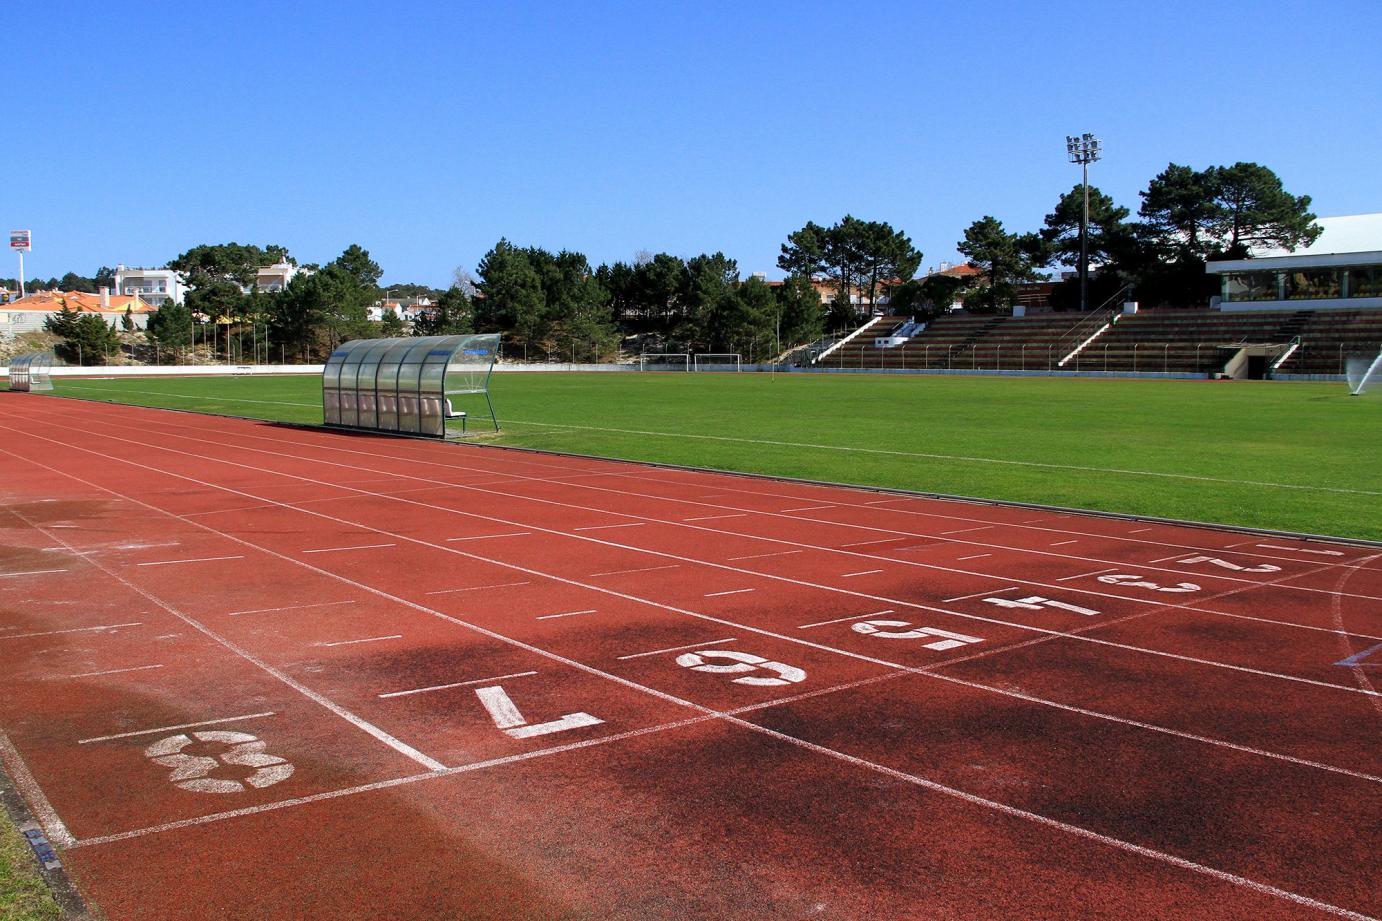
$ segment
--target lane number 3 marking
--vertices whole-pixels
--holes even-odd
[[[1142,576],[1127,574],[1111,574],[1098,576],[1098,581],[1106,584],[1145,588],[1153,591],[1173,593],[1183,593],[1199,591],[1201,586],[1187,582],[1181,582],[1173,586],[1163,586],[1157,583],[1145,580]]]

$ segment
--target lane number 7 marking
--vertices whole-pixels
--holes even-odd
[[[501,686],[477,688],[476,693],[497,727],[513,738],[523,739],[600,724],[605,721],[584,712],[578,712],[566,715],[557,720],[530,725]]]

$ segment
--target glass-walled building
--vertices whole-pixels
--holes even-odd
[[[1221,276],[1221,310],[1313,309],[1382,307],[1382,213],[1318,219],[1322,232],[1315,242],[1290,254],[1282,250],[1266,251],[1252,259],[1210,261],[1206,271]]]

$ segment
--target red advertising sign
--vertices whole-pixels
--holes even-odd
[[[27,230],[12,230],[10,233],[10,247],[12,250],[31,251],[31,231]]]

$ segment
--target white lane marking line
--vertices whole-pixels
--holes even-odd
[[[752,588],[746,588],[744,589],[740,589],[708,593],[703,597],[715,597],[738,594],[752,592],[756,590]]]
[[[323,553],[370,549],[377,549],[397,546],[395,543],[382,543],[381,544],[357,545],[325,548],[305,549],[299,552],[306,553]]]
[[[727,561],[735,561],[764,558],[785,555],[798,554],[804,552],[803,550],[786,550],[784,551],[779,551],[741,556],[729,558]]]
[[[230,555],[205,558],[200,558],[169,560],[136,563],[136,565],[141,567],[170,565],[205,562],[243,559],[244,555]]]
[[[525,531],[519,532],[471,536],[466,536],[446,538],[446,542],[451,542],[492,539],[525,536],[529,536],[532,532]]]
[[[963,533],[967,533],[975,531],[989,529],[993,527],[992,525],[983,525],[980,526],[965,528],[942,532],[940,532],[940,536]]]
[[[598,609],[583,610],[566,612],[539,616],[534,619],[541,620],[596,613]]]
[[[1262,894],[1271,895],[1296,904],[1326,911],[1337,916],[1363,921],[1375,921],[1367,916],[1287,890],[1189,860],[1173,854],[1127,841],[1038,813],[1013,806],[836,750],[737,717],[725,717],[727,721],[816,753],[954,798],[970,804],[1062,831],[1068,834],[1195,872]]]
[[[121,733],[79,740],[77,744],[81,745],[134,737],[168,731],[172,731],[189,728],[237,722],[252,719],[272,717],[276,715],[274,711],[266,711],[258,713],[200,721]]]
[[[1343,556],[1343,552],[1337,551],[1316,549],[1289,547],[1276,545],[1264,544],[1256,544],[1256,546],[1269,549],[1325,555],[1336,556]]]
[[[861,571],[843,574],[841,574],[840,578],[850,578],[873,574],[883,573],[886,570],[880,569],[875,569],[873,570]]]
[[[827,591],[848,594],[885,603],[892,603],[911,608],[930,611],[990,623],[995,623],[1053,637],[1063,637],[1106,647],[1124,649],[1153,656],[1221,668],[1227,670],[1283,680],[1351,693],[1360,693],[1372,696],[1382,696],[1379,692],[1359,689],[1336,683],[1317,680],[1281,673],[1235,665],[1227,663],[1105,640],[1076,633],[1050,629],[968,613],[935,608],[928,605],[843,589],[833,586],[776,576],[766,576],[775,580]],[[671,610],[697,618],[751,630],[760,633],[770,633],[760,629],[725,621],[708,614],[686,610],[662,603],[597,586],[590,585],[508,562],[498,561],[455,550],[414,538],[404,538],[419,545],[442,549],[489,563],[495,563],[517,571],[543,576],[549,579],[601,592]],[[206,487],[219,489],[224,492],[230,492],[250,498],[255,498],[252,494],[224,486],[217,486],[184,474],[176,473],[121,458],[121,462],[131,466],[152,470]],[[259,469],[249,465],[179,450],[160,445],[153,445],[113,435],[106,435],[107,439],[148,447],[152,447],[204,461],[210,459],[217,460],[221,463],[248,469]],[[615,544],[596,539],[584,538],[604,545],[626,549],[642,549],[648,553],[685,562],[704,564],[717,568],[734,570],[734,568],[711,562],[680,556],[663,551],[655,551]],[[188,522],[224,537],[247,546],[255,546],[260,552],[277,555],[267,548],[257,546],[198,522]],[[360,526],[356,523],[308,509],[296,508],[298,512],[342,524]],[[27,432],[21,432],[31,437],[73,448],[78,451],[95,456],[105,456],[97,452]],[[343,579],[340,575],[312,567],[313,569],[343,581],[347,581],[358,588],[383,595],[387,594],[360,583]],[[98,486],[66,471],[56,471],[69,478],[88,486],[92,486],[117,496],[122,495],[103,487]],[[894,664],[842,650],[822,647],[841,654],[856,658],[863,658],[892,667],[899,667]],[[327,484],[323,481],[292,474],[279,473],[276,475],[302,481]],[[160,511],[149,504],[127,496],[121,496],[126,501],[144,506],[156,511]],[[456,512],[471,517],[483,518],[511,525],[515,523],[470,513]],[[33,463],[32,459],[1,449],[6,455]],[[1161,608],[1168,607],[1165,601],[1146,601],[1142,603]],[[420,506],[440,509],[440,507],[399,499],[398,501]],[[398,537],[399,535],[377,528],[367,528],[377,533]],[[274,506],[291,509],[295,507],[283,502],[274,502]],[[219,445],[219,442],[201,439],[206,444]],[[447,617],[439,612],[423,609],[437,616]],[[750,575],[765,575],[760,573],[738,570]],[[363,490],[356,490],[367,495],[377,495]],[[281,446],[277,452],[260,451],[260,453],[281,453]],[[985,576],[981,573],[963,573],[968,575]],[[808,645],[815,645],[802,640],[793,640]],[[5,425],[8,430],[19,432],[21,431]],[[604,675],[618,682],[617,676]],[[649,693],[662,694],[651,689],[646,689]],[[552,504],[566,506],[570,504],[553,502]],[[114,422],[115,427],[129,427]],[[44,532],[51,539],[56,539],[54,535]],[[1187,606],[1169,605],[1172,607],[1187,608]],[[474,625],[467,625],[474,629],[482,629]],[[1029,580],[1029,584],[1042,585]],[[549,531],[554,534],[562,534],[558,531]],[[343,467],[347,465],[328,462]],[[49,471],[55,468],[43,467]],[[454,508],[444,510],[455,512]],[[1122,600],[1138,601],[1130,598]],[[387,595],[387,597],[396,598],[397,596]],[[519,641],[508,639],[516,644]],[[829,549],[812,547],[811,549]],[[31,523],[26,521],[32,527],[36,527]],[[1259,586],[1264,583],[1253,583]],[[11,512],[22,519],[17,513]],[[298,560],[299,565],[305,565]],[[200,439],[188,438],[195,441]],[[528,648],[527,644],[521,644]],[[579,663],[573,663],[580,667]]]
[[[142,622],[125,623],[78,628],[73,628],[22,634],[0,635],[0,640],[40,637],[81,632],[108,630],[126,627],[141,626]]]
[[[32,810],[37,820],[51,842],[65,848],[75,846],[76,840],[54,809],[16,748],[5,733],[0,732],[0,761]]]
[[[276,612],[355,604],[356,600],[344,600],[339,601],[316,603],[309,603],[269,608],[244,610],[228,612],[226,616],[237,616],[251,614]]]
[[[386,635],[345,641],[325,642],[320,642],[312,645],[323,647],[332,647],[343,646],[388,640],[401,639],[403,635]]]
[[[1084,578],[1114,571],[1120,567],[1112,567],[1060,578],[1053,580],[1055,582],[1061,582]],[[1118,596],[1109,595],[1105,597],[1117,598]]]
[[[855,615],[819,622],[801,625],[796,629],[805,629],[832,624],[895,613],[891,608],[886,610],[880,611],[867,614]]]
[[[612,571],[599,572],[590,574],[590,577],[596,577],[613,575],[665,570],[675,568],[680,568],[680,564],[671,564],[658,566],[634,568]]]
[[[552,653],[537,649],[521,642],[510,638],[501,637],[491,631],[486,631],[474,625],[466,624],[460,621],[455,621],[456,623],[461,624],[482,633],[493,636],[496,638],[503,639],[513,645],[522,647],[546,656],[547,658],[559,659],[585,671],[586,671],[596,674],[601,674],[620,683],[636,687],[641,687],[633,683],[622,679],[621,679],[616,676],[601,672],[600,671],[589,666],[584,666],[573,660],[567,660]],[[1223,665],[1222,663],[1215,663],[1204,660],[1195,660],[1188,657],[1164,653],[1157,653],[1151,650],[1139,650],[1135,647],[1125,647],[1137,651],[1150,652],[1154,654],[1161,655],[1171,658],[1182,659],[1186,659],[1192,661],[1199,661],[1204,662],[1204,664],[1218,665],[1228,668],[1241,671],[1253,672],[1257,670],[1250,669],[1246,669],[1239,667]],[[1242,878],[1234,877],[1230,874],[1224,874],[1223,871],[1212,870],[1211,868],[1204,868],[1206,873],[1207,872],[1212,875],[1217,874],[1226,876],[1233,880],[1240,880],[1242,885],[1253,886],[1261,886],[1265,884],[1255,883],[1253,881]],[[371,588],[360,583],[354,583],[357,587],[379,595],[382,597],[390,597],[414,607],[419,607],[421,606],[412,605],[404,599],[389,595],[381,590]],[[695,707],[697,706],[688,702],[682,701],[669,695],[662,693],[650,688],[643,687],[640,688],[646,692],[662,698],[676,701],[686,705]],[[345,579],[337,574],[333,574],[326,570],[322,570],[315,567],[308,567],[320,573],[337,579],[341,581],[351,581]],[[1309,681],[1305,679],[1291,679],[1313,684],[1319,684],[1323,686],[1339,688],[1341,686],[1332,685],[1322,682]],[[738,721],[747,728],[755,729],[759,731],[769,731],[762,729],[764,728],[742,721]],[[127,501],[142,505],[156,511],[158,511],[153,507],[136,499],[127,498]],[[679,611],[682,613],[690,614],[701,619],[716,620],[705,615],[697,615],[693,612],[685,611]],[[1070,635],[1068,634],[1062,634],[1056,631],[1053,631],[1037,629],[1038,632],[1050,635]],[[96,485],[76,477],[69,473],[63,473],[70,478],[89,485]],[[1106,645],[1120,647],[1124,644],[1109,643],[1105,641],[1092,640],[1092,642],[1096,642],[1102,645]],[[263,552],[276,556],[291,562],[291,558],[279,554],[275,554],[271,551],[266,549]],[[571,584],[580,585],[570,580],[562,579],[561,577],[549,576],[549,578],[552,578],[557,581],[567,582]],[[1165,859],[1173,861],[1184,861],[1180,858],[1176,858],[1171,855],[1162,855]],[[869,658],[854,654],[844,653],[844,650],[831,650],[834,651],[849,655],[854,658]],[[8,451],[2,452],[17,459],[27,459]],[[445,619],[454,620],[453,618],[448,618],[439,612],[433,611],[428,612]],[[926,609],[926,606],[909,603],[906,606]],[[754,632],[763,633],[767,633],[769,632],[758,629],[749,627],[744,629],[749,629]],[[239,542],[247,543],[230,535],[222,535]],[[1126,842],[1122,842],[1122,844],[1128,847],[1136,848],[1140,846],[1130,844]],[[1054,822],[1057,820],[1044,819],[1046,818],[1038,816],[1037,819],[1049,822]],[[173,474],[181,479],[186,479],[191,480],[191,478],[177,474]],[[87,451],[86,449],[78,448],[76,449],[87,453],[96,454],[96,452]],[[133,462],[126,461],[126,463],[130,463],[135,466],[147,466],[133,463]],[[671,608],[670,606],[664,605],[656,605],[656,603],[648,602],[658,606]],[[870,659],[870,661],[877,661],[884,665],[881,660],[874,660]],[[1278,677],[1282,677],[1290,679],[1290,676],[1275,676]],[[975,618],[973,619],[992,620],[985,618]],[[1292,894],[1286,893],[1286,897],[1291,897]],[[815,646],[816,644],[805,643],[805,645],[810,645]],[[118,496],[110,490],[104,490]],[[817,648],[829,649],[829,647],[819,647]],[[55,441],[52,439],[42,439],[49,441]],[[146,832],[137,832],[134,834],[141,834]],[[1095,834],[1086,830],[1085,831],[1089,834]],[[1295,898],[1305,898],[1300,896],[1295,896]],[[514,568],[520,568],[518,567],[513,567],[512,564],[507,564]],[[704,711],[705,708],[696,707],[700,709]],[[222,489],[228,489],[225,487],[219,487]],[[177,517],[179,516],[172,515],[171,517]],[[1157,854],[1161,852],[1151,852]],[[53,468],[44,468],[48,470]],[[31,522],[30,524],[31,528],[33,526]],[[207,528],[208,531],[213,529]],[[952,613],[950,612],[941,612],[944,613]],[[906,671],[909,669],[901,669]],[[792,737],[788,737],[789,741]],[[1116,841],[1119,839],[1114,839],[1112,840]],[[1264,674],[1271,674],[1269,673],[1261,673]],[[418,543],[422,543],[420,540]],[[893,666],[900,668],[899,666]],[[832,750],[826,750],[827,752]],[[202,527],[207,527],[203,525]],[[149,468],[153,469],[157,468]],[[206,485],[210,484],[202,484]],[[328,516],[320,516],[324,517]],[[996,622],[1000,621],[992,621]],[[1013,807],[1005,807],[1009,808]]]
[[[164,666],[160,664],[114,669],[61,676],[59,678],[73,679],[93,677],[132,672],[156,669],[160,669]]]
[[[956,562],[988,557],[993,555],[990,553],[984,553],[982,554],[977,554],[958,558]]]
[[[11,508],[13,515],[51,539],[63,544],[67,551],[75,554],[165,611],[328,710],[405,756],[434,771],[445,769],[444,765],[306,686],[207,627],[128,579],[90,554],[62,541]],[[187,523],[277,558],[329,575],[329,571],[310,566],[284,554],[279,554],[195,521]],[[131,499],[104,487],[97,488],[162,514],[168,514],[141,500]],[[96,485],[70,474],[63,475],[88,485]],[[349,583],[363,590],[370,590],[361,583]],[[12,452],[3,451],[13,457],[19,457]]]
[[[1153,528],[1142,528],[1136,529],[1128,531],[1129,534],[1143,533],[1153,530]]]
[[[1182,552],[1181,552],[1149,561],[1148,561],[1147,565],[1149,565],[1188,556],[1189,554]]]
[[[947,603],[977,597],[983,595],[988,595],[1015,590],[1020,586],[1009,586],[1004,588],[989,589],[951,598],[942,599],[942,603]]]
[[[517,581],[513,582],[439,590],[425,592],[426,595],[432,595],[490,589],[519,586],[532,584],[531,581]]]
[[[1075,539],[1054,542],[1049,545],[1053,547],[1066,545],[1071,544],[1078,542],[1079,541]]]
[[[903,500],[912,497],[904,496],[895,496],[890,498],[867,501],[861,504],[868,505],[874,505]]]
[[[492,677],[425,687],[379,694],[376,696],[382,699],[394,698],[419,694],[504,680],[520,677],[535,675],[537,671],[525,671]]]
[[[44,574],[64,573],[70,571],[67,569],[48,569],[44,570],[17,572],[0,574],[0,578],[13,578],[25,576]]]
[[[737,642],[736,638],[727,638],[665,648],[616,657],[619,661],[632,659],[676,651],[681,651],[702,648],[713,645],[720,645]]]
[[[891,538],[885,538],[853,542],[840,545],[843,548],[862,546],[872,544],[900,541],[910,539],[907,537],[895,537]]]
[[[571,529],[574,531],[586,531],[629,527],[644,526],[646,522],[632,522],[626,523],[597,526],[590,526],[575,528]]]
[[[778,510],[777,514],[793,512],[799,512],[823,510],[829,510],[841,507],[837,505],[816,505],[812,506],[800,507]]]
[[[1254,542],[1255,541],[1250,540],[1227,545],[1224,549],[1231,549],[1239,547],[1245,546]]]
[[[701,521],[725,519],[730,518],[747,517],[747,513],[732,513],[716,515],[689,517],[680,520],[689,522],[693,521]]]

